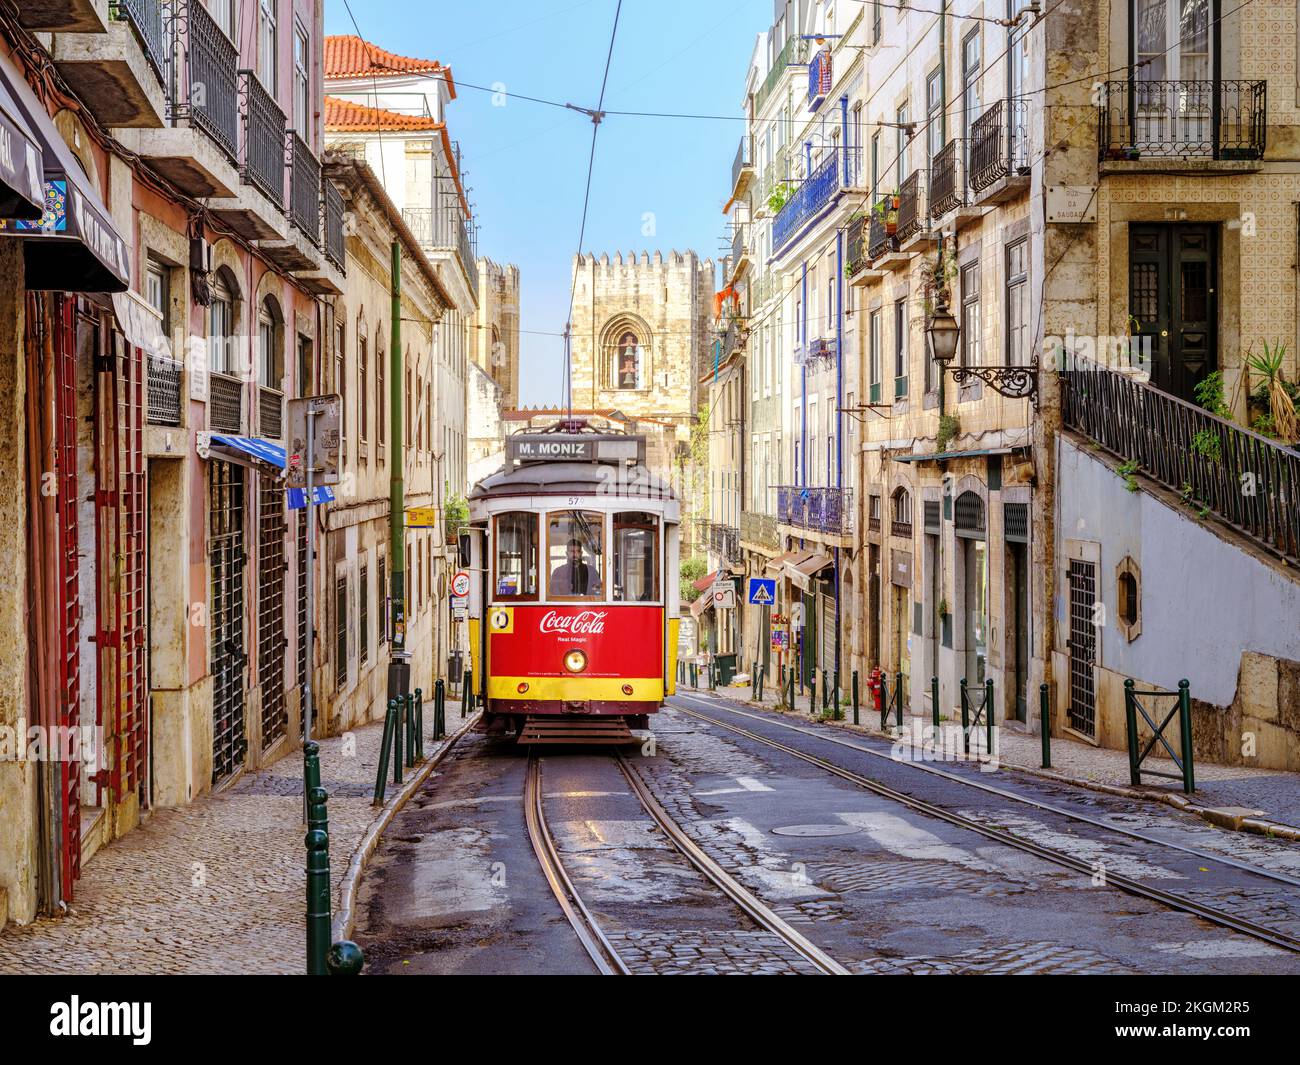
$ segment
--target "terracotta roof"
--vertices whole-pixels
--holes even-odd
[[[445,125],[428,116],[403,115],[389,110],[372,107],[327,95],[324,99],[324,123],[326,130],[334,132],[415,131],[437,131],[445,129]]]
[[[354,35],[333,35],[325,37],[324,48],[325,78],[392,77],[415,74],[444,75],[453,99],[456,95],[451,69],[436,61],[402,56],[382,49]]]

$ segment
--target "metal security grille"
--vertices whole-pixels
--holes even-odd
[[[308,510],[298,511],[297,528],[297,592],[296,615],[297,657],[297,683],[300,689],[306,688],[308,675],[307,646],[307,622],[308,614],[307,601],[308,545]]]
[[[247,749],[244,680],[246,658],[244,624],[244,574],[246,561],[244,535],[245,472],[240,466],[215,460],[210,463],[209,534],[209,560],[211,579],[211,600],[209,620],[213,682],[213,783],[218,782],[241,768]]]
[[[941,531],[940,503],[936,500],[931,501],[924,501],[924,529],[926,533],[938,535]]]
[[[974,538],[983,538],[985,533],[985,513],[983,501],[974,492],[964,492],[955,500],[955,529],[958,535]]]
[[[1071,727],[1088,736],[1095,736],[1095,684],[1094,667],[1096,647],[1096,629],[1094,615],[1096,595],[1096,564],[1087,561],[1071,560],[1069,566],[1070,618],[1069,653],[1070,698],[1069,719]]]
[[[285,693],[285,534],[284,492],[276,480],[259,476],[259,531],[257,580],[258,590],[258,671],[261,694],[261,716],[262,750],[268,749],[287,733],[288,720]]]
[[[363,565],[360,569],[359,610],[359,660],[361,665],[365,665],[368,660],[369,630],[369,572],[368,567]]]
[[[136,791],[145,799],[144,780],[148,740],[147,597],[147,479],[143,436],[147,410],[147,374],[143,349],[122,343],[123,354],[117,365],[121,371],[120,466],[120,486],[122,505],[119,551],[120,566],[119,607],[119,659],[121,674],[116,729],[118,755],[115,774],[119,797]]]
[[[1029,523],[1028,504],[1020,503],[1004,503],[1004,536],[1006,541],[1011,542],[1028,543],[1029,537]]]
[[[347,634],[347,581],[346,576],[337,578],[335,607],[336,627],[336,681],[339,688],[346,684],[348,677]]]

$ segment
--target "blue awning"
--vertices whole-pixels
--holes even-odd
[[[284,470],[286,466],[286,452],[284,448],[265,439],[228,435],[212,434],[210,438],[211,447],[219,447],[233,453],[228,456],[235,461],[247,463],[250,458],[255,462],[271,466],[279,470]]]

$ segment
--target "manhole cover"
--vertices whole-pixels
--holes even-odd
[[[809,824],[775,828],[771,830],[773,834],[798,837],[826,837],[853,834],[859,832],[859,828],[844,824]]]

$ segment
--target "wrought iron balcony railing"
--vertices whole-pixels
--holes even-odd
[[[708,542],[711,549],[723,563],[741,562],[740,539],[739,528],[723,523],[711,521],[706,522]]]
[[[777,492],[779,523],[833,535],[850,535],[853,530],[853,498],[852,489],[833,487],[779,486]]]
[[[733,273],[738,273],[742,264],[748,257],[747,252],[746,229],[745,225],[737,224],[733,230],[731,266]]]
[[[341,194],[333,182],[326,180],[323,185],[324,229],[324,251],[326,256],[333,264],[341,269],[346,268],[346,250],[344,228],[344,202]]]
[[[1105,84],[1099,110],[1099,153],[1101,158],[1200,158],[1222,160],[1250,160],[1264,157],[1267,118],[1266,81],[1218,80],[1157,81],[1134,78]]]
[[[896,248],[897,244],[895,237],[889,234],[886,217],[892,210],[892,197],[886,197],[874,204],[870,217],[867,240],[867,254],[869,259],[874,261]]]
[[[851,219],[847,228],[846,252],[847,272],[850,277],[854,276],[862,269],[869,265],[869,257],[867,253],[868,227],[869,221],[867,216]]]
[[[839,352],[838,340],[834,336],[812,339],[805,345],[796,346],[793,355],[793,363],[798,366],[814,366],[820,362],[834,364]]]
[[[163,8],[162,0],[113,0],[117,17],[126,21],[132,26],[140,40],[147,59],[161,81],[166,82],[170,59],[167,38],[164,31]]]
[[[812,42],[801,36],[795,35],[788,38],[762,85],[754,95],[754,115],[760,114],[765,104],[781,81],[782,77],[790,67],[807,63]]]
[[[285,152],[286,122],[284,114],[253,71],[243,69],[240,73],[244,126],[244,160],[242,170],[243,180],[260,191],[278,207],[283,209],[285,196]]]
[[[740,539],[745,542],[775,549],[779,546],[779,536],[776,519],[772,515],[743,510],[740,517]]]
[[[182,364],[178,360],[156,355],[148,355],[147,360],[148,424],[176,426],[180,424],[182,408],[181,394],[183,374]]]
[[[280,440],[283,434],[283,394],[278,390],[261,386],[258,390],[258,424],[260,437],[272,440]]]
[[[747,336],[747,330],[743,328],[739,321],[733,319],[729,323],[722,337],[721,359],[724,363],[734,353],[743,347]]]
[[[810,221],[824,208],[841,188],[841,178],[838,151],[830,151],[814,172],[797,187],[793,194],[777,215],[773,225],[773,250],[782,248]]]
[[[212,430],[237,434],[242,434],[244,430],[243,407],[243,382],[237,378],[214,372],[209,375],[209,423]]]
[[[1063,425],[1088,437],[1119,458],[1136,463],[1139,471],[1183,496],[1190,505],[1203,506],[1220,519],[1274,553],[1300,563],[1300,451],[1275,442],[1128,375],[1084,360],[1078,360],[1063,373]],[[1247,482],[1255,487],[1251,494],[1241,489]]]
[[[186,68],[186,104],[173,108],[174,114],[185,116],[216,143],[233,163],[238,163],[240,120],[238,50],[201,3],[190,0],[187,5],[188,49]]]
[[[456,251],[477,299],[478,290],[478,275],[476,259],[466,223],[457,208],[403,208],[403,217],[418,243],[427,248]]]
[[[930,167],[930,216],[937,220],[952,211],[967,204],[966,159],[965,142],[961,140],[952,140],[935,155]]]
[[[817,110],[829,94],[833,84],[833,66],[832,53],[829,47],[824,47],[813,56],[808,68],[808,105],[811,110]]]
[[[748,134],[741,137],[732,169],[732,196],[741,194],[742,182],[748,177],[752,178],[754,166],[752,154],[752,137]]]
[[[897,241],[901,244],[920,232],[924,226],[925,218],[922,190],[921,171],[916,169],[904,182],[900,189],[900,197],[897,221]]]
[[[309,147],[296,131],[290,130],[287,135],[287,156],[290,173],[290,202],[289,217],[292,224],[318,248],[321,241],[321,166]]]
[[[970,184],[974,190],[983,191],[1002,179],[1028,173],[1029,164],[1029,101],[1025,99],[997,100],[972,126],[971,145]]]

